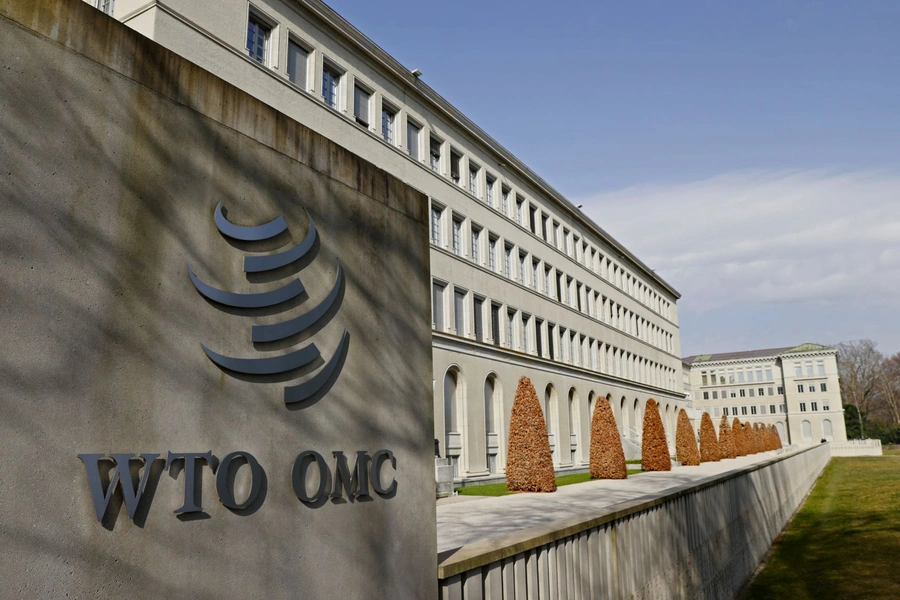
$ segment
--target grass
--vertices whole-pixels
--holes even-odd
[[[900,445],[884,445],[883,448],[883,454],[886,456],[900,456]]]
[[[898,572],[900,553],[900,452],[894,452],[891,456],[834,458],[787,530],[776,543],[774,552],[763,569],[742,598],[747,600],[790,599],[794,600],[863,599],[871,600],[900,598],[900,578]]]
[[[512,493],[506,487],[506,483],[498,483],[496,484],[489,484],[456,488],[459,495],[485,496],[503,496]],[[580,473],[563,475],[556,478],[557,487],[586,482],[591,480],[590,473]],[[626,473],[630,476],[643,472],[639,469],[628,469]]]

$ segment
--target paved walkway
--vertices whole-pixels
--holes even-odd
[[[437,507],[438,553],[454,549],[479,540],[484,540],[581,514],[596,515],[602,508],[647,496],[655,496],[667,490],[705,478],[773,458],[775,451],[713,463],[704,463],[698,467],[677,467],[668,472],[652,472],[629,476],[627,480],[600,480],[564,486],[551,494],[523,493],[499,497],[455,497],[439,501]]]

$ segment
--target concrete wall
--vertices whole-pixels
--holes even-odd
[[[831,456],[883,456],[881,440],[868,440],[853,440],[841,442],[833,442],[829,443]]]
[[[774,540],[808,493],[829,460],[828,444],[784,455],[751,467],[726,473],[652,497],[616,505],[594,515],[586,515],[461,547],[438,566],[442,598],[448,600],[538,598],[579,600],[589,598],[682,599],[690,600],[732,598],[746,582]]]
[[[2,597],[326,598],[434,598],[436,566],[427,225],[427,198],[381,170],[78,0],[0,0],[0,204],[0,412],[0,532]],[[210,467],[202,467],[195,488],[203,511],[175,515],[185,498],[185,471],[158,458],[145,469],[149,482],[132,520],[117,493],[98,523],[81,453],[157,453],[210,451],[220,460],[233,451],[251,452],[262,468],[260,495],[247,509],[226,509]],[[332,451],[372,454],[379,449],[393,450],[397,469],[382,465],[379,476],[398,483],[396,491],[303,504],[292,489],[292,462],[301,451],[316,450],[332,465]],[[277,356],[311,342],[322,352],[317,362],[279,376],[238,376],[214,366],[200,344],[233,357]],[[227,309],[203,299],[190,283],[188,265],[207,283],[236,293],[268,291],[295,276],[303,280],[305,295],[271,309]],[[344,279],[336,304],[310,330],[281,343],[251,344],[249,326],[304,314],[331,291],[340,264]],[[275,273],[243,274],[242,256],[291,247],[308,233],[307,211],[315,220],[319,236],[306,258]],[[289,230],[268,243],[231,241],[217,232],[212,213],[220,200],[238,225],[256,225],[283,214]],[[347,330],[349,342],[322,392],[298,406],[286,406],[283,388],[319,375]],[[251,491],[248,468],[231,475],[239,500]]]

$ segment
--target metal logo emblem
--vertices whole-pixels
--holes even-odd
[[[234,358],[217,353],[201,344],[204,351],[210,360],[224,370],[246,375],[279,375],[309,365],[322,355],[314,343],[310,343],[285,354],[262,358]],[[221,306],[243,309],[271,308],[297,298],[306,290],[300,279],[295,276],[276,290],[258,293],[236,293],[220,290],[205,283],[188,266],[188,274],[193,285],[203,297]],[[343,284],[342,266],[338,262],[336,280],[331,291],[320,303],[301,315],[276,323],[252,326],[251,339],[252,343],[281,341],[301,333],[313,326],[334,306],[340,295]],[[313,219],[307,211],[309,231],[303,240],[295,246],[277,253],[244,257],[244,273],[264,273],[288,266],[303,258],[315,244],[317,232]],[[262,225],[249,227],[236,225],[228,221],[220,201],[215,208],[214,218],[217,229],[223,236],[245,242],[260,242],[273,239],[289,228],[282,216]],[[348,334],[345,328],[335,352],[318,373],[306,381],[284,387],[284,401],[288,404],[300,402],[310,398],[323,388],[337,368],[348,342]]]

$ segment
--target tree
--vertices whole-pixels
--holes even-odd
[[[655,400],[651,398],[647,402],[644,415],[642,438],[642,471],[671,471],[671,465],[665,433],[661,418],[659,414],[658,405]]]
[[[845,404],[849,403],[855,407],[859,422],[860,437],[864,439],[866,435],[865,428],[864,415],[869,409],[869,404],[877,395],[882,377],[884,358],[882,354],[877,350],[876,343],[868,339],[837,343],[839,379],[842,397]]]
[[[701,419],[700,438],[700,458],[702,462],[713,462],[718,461],[722,458],[721,453],[720,445],[715,432],[715,427],[709,413],[704,411]]]
[[[518,384],[512,409],[510,423],[506,475],[507,488],[511,491],[552,492],[556,490],[555,475],[544,416],[534,387],[528,377],[521,377]]]
[[[682,408],[678,413],[676,429],[676,458],[685,466],[698,466],[700,463],[700,454],[698,450],[696,437],[695,437],[691,423],[686,411]]]
[[[893,424],[900,425],[900,352],[883,361],[878,383],[878,386],[881,398],[890,415]]]
[[[621,440],[613,412],[607,399],[601,397],[596,401],[592,418],[591,427],[590,454],[590,472],[592,477],[596,479],[625,479],[627,475],[627,469]]]
[[[720,422],[719,433],[719,446],[722,459],[723,458],[733,458],[737,457],[733,433],[729,425],[727,416],[723,415]]]

